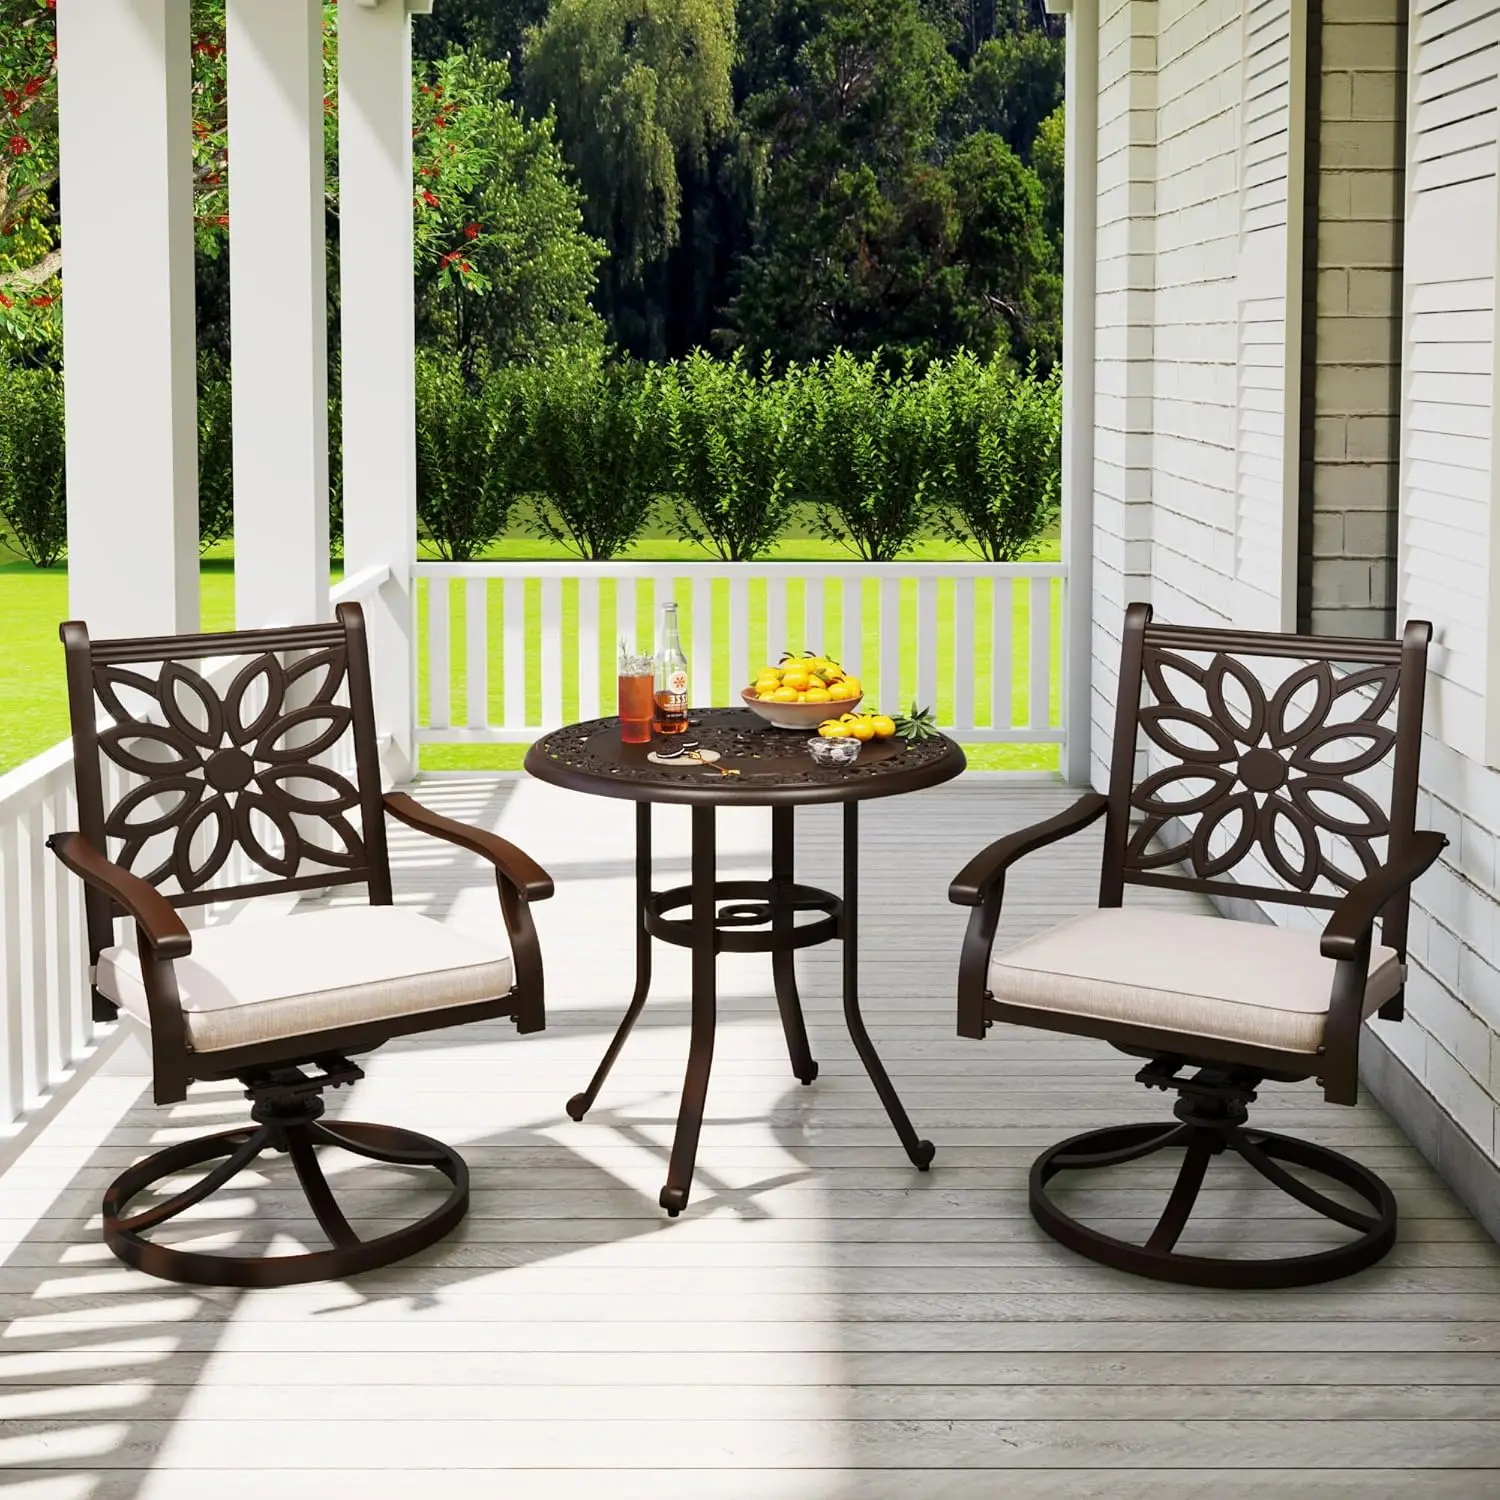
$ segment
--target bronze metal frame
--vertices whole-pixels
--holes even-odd
[[[1377,1261],[1395,1240],[1396,1203],[1375,1174],[1333,1151],[1247,1127],[1247,1112],[1260,1082],[1315,1079],[1331,1103],[1357,1102],[1359,1044],[1370,955],[1378,921],[1382,943],[1405,959],[1411,884],[1439,858],[1447,840],[1414,827],[1430,624],[1410,621],[1398,642],[1154,625],[1149,606],[1133,603],[1126,613],[1109,794],[1087,793],[1063,814],[995,841],[972,860],[950,884],[950,901],[973,908],[959,964],[958,1034],[978,1039],[996,1020],[1100,1038],[1147,1062],[1137,1080],[1179,1093],[1175,1126],[1153,1123],[1089,1132],[1054,1146],[1036,1161],[1030,1179],[1031,1213],[1051,1236],[1102,1263],[1158,1279],[1225,1287],[1289,1287],[1347,1275]],[[1103,818],[1105,822],[1099,906],[1121,906],[1127,884],[1308,906],[1330,912],[1320,949],[1335,965],[1324,1045],[1309,1055],[1007,1004],[990,993],[988,973],[1008,872],[1025,855],[1078,833]],[[1357,1239],[1322,1254],[1279,1259],[1205,1258],[1175,1251],[1212,1158],[1228,1150],[1308,1208],[1357,1231]],[[1144,1246],[1102,1233],[1065,1214],[1045,1191],[1057,1171],[1106,1169],[1178,1146],[1187,1152],[1166,1209]],[[1269,703],[1244,658],[1301,660]],[[1329,1177],[1364,1199],[1369,1211],[1351,1209],[1288,1172],[1282,1162]],[[1346,779],[1390,757],[1392,794],[1385,808]],[[1254,848],[1286,885],[1239,884],[1228,877]],[[1136,782],[1136,752],[1142,733],[1175,760]],[[1208,712],[1180,703],[1166,674],[1181,671],[1201,688]],[[1359,689],[1369,698],[1356,718],[1329,723],[1329,707],[1338,696]],[[1208,781],[1209,792],[1171,803],[1158,795],[1172,780]],[[1312,792],[1337,793],[1363,818],[1329,819]],[[1356,872],[1334,863],[1321,833],[1335,835],[1360,864]],[[1339,739],[1363,740],[1365,748],[1334,762],[1318,754]],[[1276,837],[1283,821],[1301,842],[1301,860],[1294,864]],[[1212,749],[1196,748],[1170,732],[1173,722],[1189,725]],[[1227,849],[1214,852],[1209,835],[1239,817]],[[1295,694],[1314,700],[1298,725],[1287,722]],[[1401,993],[1380,1008],[1382,1019],[1402,1018]],[[1237,686],[1241,707],[1230,706],[1229,683]],[[1379,722],[1395,704],[1394,729]],[[1143,686],[1150,686],[1155,702],[1143,707]],[[1371,845],[1387,840],[1383,860]]]
[[[265,1287],[343,1276],[401,1259],[446,1234],[468,1209],[468,1172],[456,1151],[424,1136],[374,1125],[321,1123],[323,1092],[363,1076],[348,1055],[368,1052],[394,1037],[500,1017],[512,1017],[523,1034],[545,1028],[543,964],[529,905],[552,895],[553,881],[527,854],[495,835],[436,814],[403,793],[382,793],[364,619],[358,604],[345,603],[332,624],[219,634],[94,641],[81,621],[63,623],[80,829],[49,838],[49,848],[84,882],[91,975],[119,917],[134,919],[150,1024],[154,1098],[159,1105],[179,1102],[194,1081],[240,1080],[257,1126],[179,1144],[136,1164],[111,1185],[104,1202],[105,1240],[126,1263],[165,1279],[204,1284]],[[474,1003],[210,1052],[195,1052],[188,1042],[173,964],[192,950],[181,907],[358,882],[374,906],[393,904],[385,818],[479,854],[493,865],[515,979],[509,993]],[[184,1252],[147,1241],[145,1233],[211,1195],[266,1150],[286,1152],[331,1249],[293,1256],[237,1257]],[[360,1241],[334,1201],[312,1148],[332,1145],[385,1163],[435,1168],[453,1184],[441,1206],[415,1224],[376,1239]],[[127,1204],[153,1182],[222,1156],[222,1161],[191,1188],[148,1211],[129,1215]],[[229,885],[212,884],[235,846],[270,878]],[[248,657],[222,697],[191,661]],[[112,807],[105,806],[105,759],[131,772],[139,783]],[[352,783],[320,761],[346,735],[352,736],[356,770]],[[143,876],[131,868],[155,837],[173,840],[168,854]],[[258,813],[281,833],[282,851],[265,848],[252,820]],[[328,825],[338,844],[311,842],[303,828],[309,819]],[[194,841],[211,821],[216,829],[208,856],[194,863]],[[124,706],[126,689],[151,705],[143,718]],[[94,990],[95,1017],[111,1019],[116,1007]],[[136,822],[131,816],[176,795],[176,805]],[[330,795],[311,799],[292,789],[311,782]],[[288,708],[289,691],[300,682],[307,700]],[[158,676],[132,669],[160,662]],[[154,745],[150,758],[131,746]],[[348,706],[335,701],[347,684]],[[345,816],[358,808],[359,829]]]
[[[693,957],[689,1056],[667,1176],[658,1201],[673,1218],[688,1205],[711,1068],[716,1026],[716,957],[720,951],[770,953],[776,998],[794,1076],[807,1085],[817,1079],[793,968],[795,950],[828,941],[842,943],[842,1005],[851,1039],[911,1162],[925,1172],[936,1153],[932,1143],[918,1136],[869,1035],[858,1000],[859,801],[936,785],[963,772],[964,753],[950,741],[928,741],[914,753],[869,762],[857,777],[819,769],[802,752],[802,740],[770,730],[743,709],[700,711],[695,720],[703,737],[746,768],[739,778],[708,776],[672,762],[657,766],[647,761],[644,748],[621,745],[611,720],[572,726],[539,740],[527,754],[526,769],[541,779],[582,792],[636,800],[637,967],[632,1000],[588,1086],[565,1106],[573,1120],[581,1120],[592,1106],[649,997],[652,938],[691,949]],[[795,807],[805,802],[843,802],[843,878],[840,896],[795,882]],[[716,807],[746,805],[769,806],[773,823],[770,880],[719,881],[716,874]],[[692,821],[691,884],[660,892],[652,890],[652,802],[688,803]],[[798,924],[798,912],[823,914]],[[687,918],[667,915],[688,906]]]

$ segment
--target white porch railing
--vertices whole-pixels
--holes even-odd
[[[835,656],[865,687],[867,705],[893,712],[913,702],[934,706],[943,729],[964,742],[1049,743],[1062,742],[1061,625],[1065,568],[1062,564],[906,563],[893,564],[420,562],[417,568],[419,742],[526,742],[563,723],[610,714],[615,710],[615,661],[620,639],[653,643],[659,603],[677,601],[691,673],[691,701],[700,704],[735,702],[759,664],[805,648]]]
[[[77,828],[72,744],[68,740],[0,777],[0,974],[5,1008],[0,1016],[0,1138],[40,1107],[95,1048],[100,1035],[91,1015],[82,895],[79,883],[45,848],[48,835]],[[389,577],[389,568],[373,568],[341,582],[332,591],[332,602],[367,597]],[[125,791],[120,772],[107,764],[107,801]],[[331,763],[346,775],[352,772],[352,751],[339,746]],[[246,877],[246,869],[231,859],[223,877],[226,881]],[[209,908],[210,921],[227,915],[227,908]]]

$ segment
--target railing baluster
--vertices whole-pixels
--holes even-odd
[[[714,696],[712,685],[714,660],[717,646],[712,621],[712,578],[700,568],[691,574],[691,592],[690,615],[692,648],[689,654],[689,669],[691,674],[690,703],[695,707],[713,706]]]
[[[766,587],[766,624],[768,661],[773,663],[780,659],[781,652],[800,649],[787,638],[786,586],[784,575],[778,574],[768,575]]]
[[[21,825],[19,817],[11,816],[0,823],[0,912],[3,966],[6,1003],[0,1011],[0,1125],[16,1119],[26,1107],[25,1087],[23,1010],[29,993],[23,966],[23,943]]]
[[[993,578],[992,613],[993,653],[992,658],[992,731],[1002,731],[1014,727],[1013,657],[1012,636],[1014,604],[1014,582],[1009,575],[997,575]]]
[[[582,722],[601,716],[600,691],[600,671],[601,641],[599,580],[596,575],[585,573],[577,579],[578,719]]]
[[[864,580],[861,575],[854,574],[843,577],[841,621],[841,648],[840,663],[848,675],[860,678],[863,653],[862,645]]]
[[[429,576],[427,582],[428,664],[428,725],[434,729],[447,728],[450,723],[451,677],[449,657],[449,580],[442,576]]]
[[[23,816],[23,879],[27,887],[28,943],[30,960],[29,989],[25,1010],[28,1022],[24,1054],[26,1103],[38,1097],[52,1080],[50,1061],[56,1028],[55,1011],[56,997],[53,992],[48,937],[45,860],[50,857],[44,847],[45,830],[42,804],[33,804]]]
[[[471,729],[484,729],[488,727],[488,633],[487,602],[488,580],[482,577],[471,577],[466,580],[466,671],[467,703],[466,726]]]
[[[900,623],[901,585],[898,576],[885,576],[880,580],[879,591],[878,641],[879,665],[878,703],[893,714],[902,708],[899,670],[901,635]]]
[[[68,888],[76,879],[45,847],[45,837],[67,830],[66,813],[67,796],[64,786],[57,786],[43,804],[43,840],[40,852],[44,869],[46,922],[49,945],[48,963],[53,1022],[50,1032],[48,1054],[48,1082],[59,1079],[76,1057],[74,986],[74,958],[67,920],[69,907]]]
[[[937,578],[923,575],[919,577],[917,584],[917,613],[916,696],[919,703],[936,709],[938,684]]]
[[[745,573],[738,571],[731,575],[729,583],[729,703],[739,704],[741,691],[750,684],[759,665],[750,661],[748,637],[749,613],[749,582]]]
[[[974,692],[976,675],[975,578],[965,575],[954,579],[953,649],[951,654],[954,678],[954,728],[960,737],[974,728]]]
[[[824,593],[822,579],[811,576],[804,581],[804,647],[824,656],[831,648],[831,644],[827,638],[824,615]]]
[[[1030,581],[1030,605],[1029,724],[1033,730],[1046,730],[1050,723],[1051,653],[1051,598],[1052,580],[1047,577],[1033,577]]]
[[[525,728],[526,680],[525,601],[525,583],[522,568],[512,568],[503,573],[503,704],[504,726],[507,738],[518,738]]]
[[[561,579],[554,574],[543,577],[541,585],[541,641],[540,660],[541,682],[541,726],[548,731],[562,725],[562,614]]]

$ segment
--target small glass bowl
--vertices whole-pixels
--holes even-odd
[[[807,741],[809,754],[818,765],[829,767],[849,767],[858,759],[863,744],[857,738],[828,739],[817,737]]]

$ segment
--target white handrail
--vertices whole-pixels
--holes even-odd
[[[424,681],[416,738],[425,743],[525,743],[565,722],[610,714],[614,709],[613,647],[621,637],[640,638],[665,597],[677,600],[690,662],[693,702],[729,702],[753,676],[756,656],[805,649],[834,654],[865,686],[867,704],[891,711],[917,701],[935,707],[944,730],[969,743],[1061,743],[1061,623],[1066,568],[1060,563],[910,562],[879,564],[853,560],[833,563],[613,562],[423,562],[416,565],[419,675]]]

